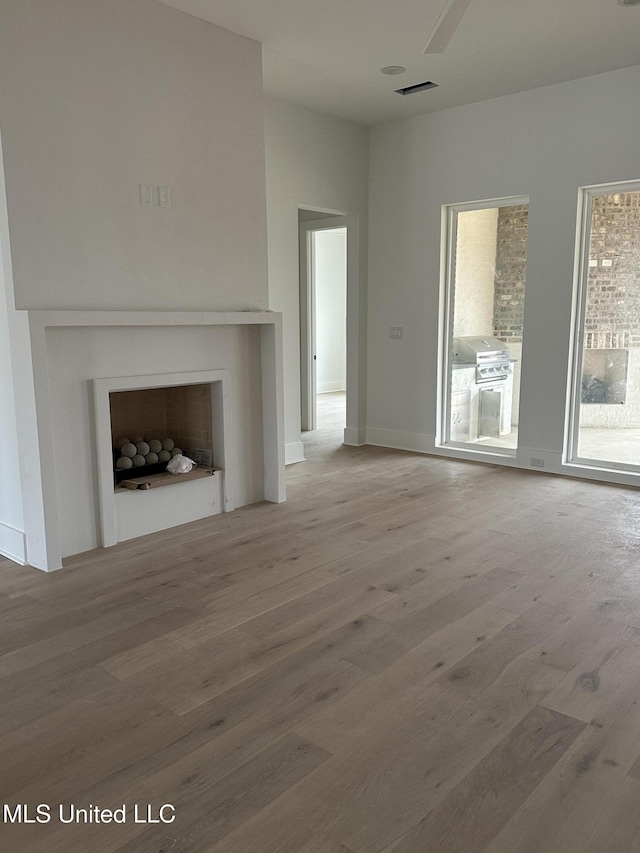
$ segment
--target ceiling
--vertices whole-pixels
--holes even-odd
[[[423,55],[423,49],[446,0],[160,0],[166,4],[263,43],[265,91],[269,94],[366,125],[455,106],[629,66],[640,63],[640,6],[623,8],[614,0],[473,0],[444,54]],[[438,88],[403,97],[393,90],[427,80],[440,84]],[[408,69],[402,76],[390,77],[380,73],[381,67],[401,64]]]

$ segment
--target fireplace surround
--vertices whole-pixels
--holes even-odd
[[[236,453],[229,386],[229,370],[212,370],[189,373],[163,374],[93,379],[93,388],[97,449],[101,545],[105,547],[182,523],[233,510],[235,506],[233,466],[227,467],[226,460],[234,457]],[[113,442],[112,399],[114,395],[150,391],[196,388],[209,387],[213,457],[215,461],[215,474],[201,481],[183,480],[177,474],[172,484],[179,488],[179,493],[166,488],[140,492],[114,488],[113,475]],[[138,474],[145,474],[142,467]]]
[[[261,500],[285,501],[283,416],[282,315],[271,311],[190,312],[28,311],[32,362],[35,422],[33,454],[23,472],[28,563],[47,571],[62,567],[64,557]],[[109,391],[196,384],[210,384],[212,396],[214,460],[219,471],[214,477],[166,488],[115,496],[113,485]]]

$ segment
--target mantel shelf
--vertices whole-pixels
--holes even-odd
[[[118,327],[143,326],[213,326],[236,325],[264,325],[279,324],[281,313],[268,310],[246,310],[221,312],[199,311],[103,311],[77,310],[37,310],[29,309],[27,313],[32,327],[105,327],[114,326]]]

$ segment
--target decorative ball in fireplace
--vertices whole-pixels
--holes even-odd
[[[166,471],[168,462],[174,457],[182,454],[182,450],[175,446],[174,440],[168,437],[162,440],[155,437],[147,439],[136,434],[135,441],[124,438],[119,438],[113,451],[115,483],[140,476],[140,469],[144,468],[144,475],[162,473]]]

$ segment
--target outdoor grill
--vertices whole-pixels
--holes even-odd
[[[473,364],[476,368],[476,384],[504,382],[512,372],[509,350],[506,344],[496,338],[490,337],[471,336],[454,338],[452,348],[452,359],[454,363],[463,364]]]

